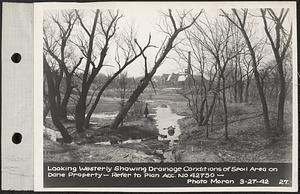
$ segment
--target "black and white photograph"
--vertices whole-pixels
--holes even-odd
[[[252,172],[278,172],[278,176],[290,177],[294,168],[295,152],[295,138],[297,134],[295,94],[297,90],[296,45],[296,21],[294,4],[278,5],[274,2],[267,4],[246,4],[194,3],[129,3],[62,4],[40,4],[35,15],[39,21],[35,28],[35,38],[36,74],[40,81],[37,85],[43,89],[42,96],[43,104],[43,126],[38,125],[43,138],[39,136],[38,145],[42,146],[42,157],[37,165],[44,165],[44,179],[51,177],[50,185],[55,181],[65,187],[59,180],[65,176],[54,171],[72,171],[71,165],[107,165],[106,171],[114,164],[127,164],[136,171],[143,170],[141,166],[150,167],[144,176],[159,184],[154,178],[166,178],[167,175],[148,174],[151,165],[155,166],[154,170],[176,171],[176,165],[183,165],[183,171],[203,171],[199,166],[207,164],[211,167],[202,172],[216,172],[219,166],[239,164],[250,164],[257,167],[230,167],[232,172],[245,173],[250,172],[251,181],[239,180],[239,184],[245,186],[258,184],[272,186],[291,186],[292,181],[288,178],[270,184],[268,179],[254,179]],[[210,184],[238,184],[229,180],[219,182],[215,178]],[[199,185],[203,179],[187,179],[187,184]],[[123,172],[117,176],[119,182],[121,178],[131,177]],[[82,175],[75,175],[76,168],[67,175],[73,177]],[[134,183],[128,182],[120,184],[130,186]],[[124,168],[126,172],[132,170],[128,167]],[[115,165],[114,171],[121,170]],[[143,184],[149,186],[152,182]]]
[[[99,9],[89,10],[73,9],[51,10],[45,12],[43,20],[44,113],[44,160],[58,162],[231,162],[291,162],[292,140],[292,48],[292,21],[288,9],[283,8],[279,9],[264,8],[258,9],[176,9],[154,10],[146,8],[140,12],[131,12],[121,9]]]
[[[156,1],[61,1],[57,2],[42,0],[23,3],[5,0],[1,5],[2,25],[1,58],[2,79],[1,168],[1,188],[8,191],[61,192],[295,192],[299,191],[298,158],[298,106],[298,80],[300,76],[298,65],[298,6],[296,1]]]

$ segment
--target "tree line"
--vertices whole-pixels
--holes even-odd
[[[44,21],[43,32],[44,103],[44,111],[49,108],[53,123],[61,133],[65,142],[71,142],[72,139],[62,122],[67,119],[69,101],[73,100],[75,105],[75,118],[77,133],[84,133],[89,126],[91,117],[99,103],[105,91],[119,80],[120,96],[124,101],[118,114],[109,128],[116,129],[122,123],[128,112],[149,84],[154,85],[152,80],[160,66],[168,59],[171,51],[175,51],[181,59],[191,63],[191,56],[193,65],[188,86],[191,89],[182,94],[187,100],[194,117],[199,126],[206,125],[212,120],[216,102],[222,102],[224,113],[224,119],[225,137],[228,138],[227,90],[233,90],[234,101],[248,101],[249,95],[249,86],[253,75],[259,96],[264,117],[264,124],[267,131],[271,130],[269,113],[263,79],[263,69],[268,73],[275,72],[279,79],[277,121],[277,129],[282,133],[284,122],[284,107],[286,95],[286,76],[285,65],[289,59],[292,34],[292,24],[289,30],[285,29],[289,9],[282,9],[278,12],[271,9],[260,9],[256,17],[260,18],[264,28],[264,35],[258,40],[252,39],[254,26],[251,20],[254,16],[248,9],[233,9],[229,11],[221,10],[221,14],[213,19],[208,19],[203,10],[196,12],[189,10],[169,10],[160,13],[163,22],[159,27],[166,39],[159,45],[152,45],[152,35],[149,33],[147,42],[143,44],[140,43],[133,28],[126,32],[119,30],[119,21],[125,18],[118,10],[98,10],[88,12],[76,9],[59,11],[55,14],[49,14]],[[125,101],[125,92],[126,88],[125,69],[137,61],[143,61],[144,75],[135,84],[127,99]],[[261,62],[264,56],[264,47],[270,47],[273,53],[275,64],[270,66],[272,71],[266,71],[270,68],[262,68]],[[112,64],[117,66],[112,74],[98,79],[106,67],[114,66]],[[147,50],[156,49],[156,56],[147,56]],[[114,54],[113,62],[108,56],[110,52]],[[197,81],[196,76],[200,78],[201,84]],[[230,71],[232,76],[227,76]],[[245,96],[242,95],[245,89]]]
[[[207,137],[208,135],[208,122],[213,120],[213,114],[216,107],[216,101],[222,101],[224,120],[225,139],[228,139],[228,111],[227,105],[228,97],[235,102],[249,102],[249,88],[253,76],[255,83],[257,92],[260,99],[264,121],[264,126],[267,132],[273,131],[270,122],[268,99],[269,96],[276,96],[275,103],[277,103],[277,114],[276,133],[282,134],[284,127],[284,108],[287,91],[291,78],[288,72],[291,72],[291,55],[292,23],[286,30],[286,20],[289,10],[283,8],[276,12],[272,9],[261,9],[251,12],[247,9],[232,9],[229,11],[220,10],[221,14],[213,19],[205,17],[203,20],[199,20],[194,26],[185,32],[185,40],[176,50],[179,57],[178,62],[183,61],[189,64],[190,68],[186,89],[179,92],[188,102],[188,106],[192,113],[192,116],[199,126],[207,126]],[[259,35],[255,34],[258,29],[254,22],[261,22],[263,29]],[[263,59],[271,55],[268,63]],[[267,53],[268,49],[273,52]]]

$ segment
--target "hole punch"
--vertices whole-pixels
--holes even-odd
[[[19,133],[14,133],[12,137],[12,142],[15,144],[20,144],[22,140],[22,135]]]
[[[11,60],[15,63],[19,63],[21,60],[21,55],[19,53],[15,53],[11,56]]]

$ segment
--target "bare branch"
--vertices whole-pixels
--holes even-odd
[[[91,34],[88,30],[84,24],[80,15],[79,16],[79,11],[77,10],[75,10],[75,12],[79,21],[81,26],[90,38]]]

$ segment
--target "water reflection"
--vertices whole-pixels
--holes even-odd
[[[100,112],[102,113],[97,113],[92,115],[92,118],[103,119],[113,119],[117,116],[118,112]]]
[[[171,146],[177,143],[179,139],[179,136],[181,133],[178,123],[178,120],[184,117],[182,116],[180,116],[175,113],[172,112],[170,106],[166,105],[162,105],[162,106],[156,108],[156,110],[157,110],[155,119],[157,123],[157,126],[159,130],[159,133],[158,140],[162,141],[164,140],[169,141],[169,145]]]

